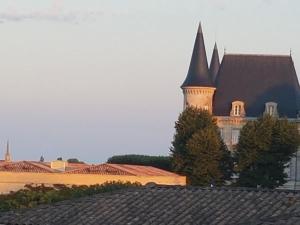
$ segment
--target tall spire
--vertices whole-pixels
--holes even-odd
[[[6,149],[5,158],[5,162],[10,162],[11,161],[10,150],[9,145],[9,141],[7,141]]]
[[[199,23],[199,25],[195,42],[192,56],[187,76],[184,82],[181,87],[198,86],[207,87],[213,86],[212,83],[211,79],[209,75],[208,65],[205,47],[201,23]]]
[[[216,79],[218,71],[219,71],[220,65],[218,50],[216,42],[215,44],[212,56],[210,66],[210,70],[209,68],[210,72],[211,78],[213,82],[214,83]]]

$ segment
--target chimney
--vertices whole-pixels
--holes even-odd
[[[67,161],[59,160],[54,160],[56,161],[52,161],[51,164],[51,169],[57,170],[62,172],[66,171],[66,167],[68,166],[68,162]]]

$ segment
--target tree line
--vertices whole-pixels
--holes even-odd
[[[40,185],[34,186],[30,185],[26,185],[24,189],[19,190],[15,192],[11,192],[8,194],[0,195],[0,212],[7,211],[15,209],[27,208],[31,208],[41,204],[47,204],[61,201],[71,199],[92,195],[100,193],[109,192],[126,188],[133,187],[137,187],[142,186],[138,183],[120,182],[109,182],[107,183],[88,186],[84,185],[78,186],[74,185],[71,187],[64,185],[56,185],[49,187],[50,186]]]
[[[284,118],[278,118],[265,115],[255,120],[247,122],[241,130],[239,140],[233,151],[228,150],[222,139],[215,119],[207,111],[190,107],[181,113],[178,120],[175,124],[175,134],[171,149],[171,155],[174,171],[187,176],[189,184],[205,186],[212,185],[223,185],[227,183],[231,183],[236,186],[249,187],[253,187],[274,188],[283,185],[287,180],[287,175],[285,169],[297,150],[300,143],[300,138],[296,124],[291,122]],[[232,183],[232,177],[234,173],[238,177],[236,183]]]
[[[300,138],[296,124],[291,122],[284,118],[278,118],[265,115],[255,120],[247,122],[241,130],[238,144],[230,152],[222,139],[214,117],[205,110],[189,107],[179,115],[179,117],[175,124],[175,132],[170,151],[170,156],[123,155],[115,156],[108,159],[107,163],[128,164],[152,166],[181,174],[187,176],[187,180],[189,185],[211,186],[232,185],[246,187],[252,187],[275,188],[284,184],[288,178],[285,170],[289,165],[290,161],[295,154],[300,143]]]

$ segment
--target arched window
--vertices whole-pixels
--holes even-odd
[[[234,108],[234,114],[233,112],[234,116],[240,116],[241,114],[241,105],[235,105]]]
[[[271,116],[278,116],[277,107],[277,103],[273,102],[267,102],[265,105],[265,110],[264,114],[267,114]]]
[[[232,103],[232,108],[230,114],[230,116],[236,116],[241,117],[245,116],[245,114],[244,103],[241,101],[235,101],[233,102]]]

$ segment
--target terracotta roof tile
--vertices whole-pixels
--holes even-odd
[[[0,171],[5,172],[24,172],[41,173],[51,173],[55,171],[50,168],[48,168],[48,167],[35,162],[24,161],[21,161],[17,162],[5,162],[0,164]]]
[[[84,168],[76,169],[68,171],[66,171],[66,173],[75,174],[92,174],[109,175],[135,175],[131,173],[121,169],[115,167],[110,165],[111,164],[101,164],[99,165],[94,165]]]
[[[123,175],[142,176],[178,176],[177,174],[169,172],[164,170],[149,166],[132,165],[120,164],[110,164],[106,163],[106,164],[95,165],[79,169],[68,171],[66,173],[87,174],[94,174],[115,175]]]
[[[178,176],[177,174],[164,170],[160,169],[150,166],[133,165],[121,164],[108,164],[114,167],[128,172],[133,174],[137,176]]]

